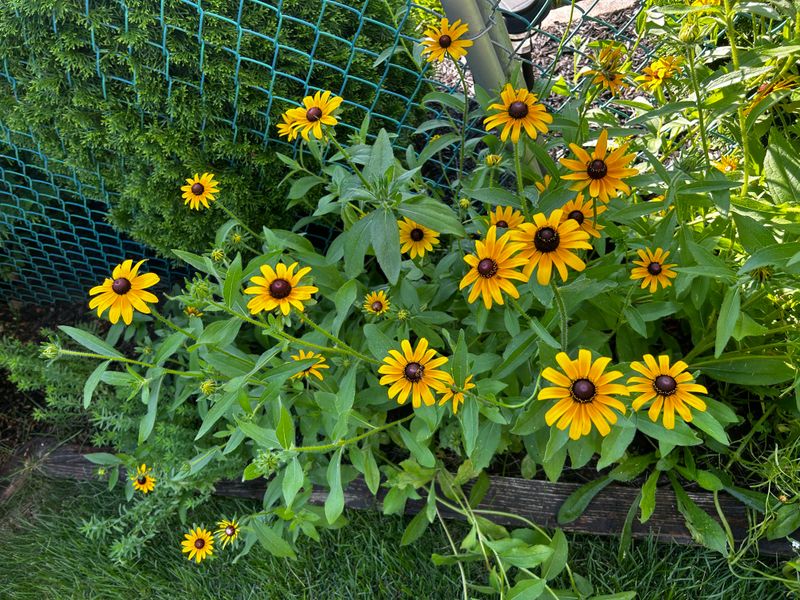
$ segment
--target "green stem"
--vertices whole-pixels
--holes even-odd
[[[241,219],[232,212],[221,202],[215,203],[232,219],[234,220],[244,229],[255,239],[259,239],[259,235],[241,221]],[[259,252],[252,248],[249,247],[247,248],[259,255]]]
[[[696,100],[696,105],[698,113],[699,130],[704,153],[704,158],[706,169],[710,169],[709,154],[709,147],[704,112],[702,104],[702,99],[696,71],[695,57],[695,49],[694,45],[690,45],[687,49],[687,53],[691,80]]]
[[[155,308],[156,307],[150,306],[152,316],[156,318],[160,322],[170,328],[174,330],[183,334],[189,338],[196,341],[199,338],[189,331],[182,328],[173,323],[168,319],[161,315]]]
[[[529,223],[531,220],[531,214],[527,199],[524,192],[524,184],[519,146],[519,142],[514,144],[514,159],[516,175],[518,195],[525,218]]]
[[[560,318],[560,327],[562,351],[567,352],[568,340],[568,318],[565,304],[559,290],[554,278],[551,281],[551,286],[553,290],[555,302],[557,306]]]
[[[460,167],[459,174],[459,188],[463,188],[462,180],[464,176],[465,147],[467,122],[469,117],[469,100],[468,87],[462,70],[457,60],[451,56],[455,68],[459,76],[461,82],[464,95],[464,105],[463,116],[460,131],[461,138],[459,152],[459,163]]]
[[[305,446],[292,448],[292,452],[307,452],[311,453],[324,452],[337,449],[354,443],[412,419],[416,415],[413,413],[401,419],[390,422],[360,435],[347,439],[323,445]]]
[[[718,495],[718,490],[713,490],[713,499],[716,510],[725,531],[729,546],[731,551],[734,551],[735,545],[735,541],[729,524],[720,505]]]
[[[123,357],[110,356],[94,353],[67,350],[59,348],[59,355],[73,356],[97,359],[136,365],[148,368],[161,368],[164,373],[185,377],[198,378],[206,377],[203,373],[186,371],[181,371],[160,367],[157,365]]]
[[[747,195],[749,183],[749,169],[750,159],[749,144],[746,127],[746,117],[744,113],[744,107],[740,104],[737,109],[740,133],[742,139],[743,159],[743,182],[741,192],[742,199]],[[733,14],[731,0],[723,0],[724,6],[724,16],[727,38],[728,36],[734,70],[740,70],[740,61],[737,44],[735,26],[733,22]]]
[[[434,503],[436,514],[445,533],[454,556],[458,556],[459,554],[458,550],[442,517],[437,503]],[[463,600],[469,600],[467,582],[465,572],[460,560],[456,562],[459,569],[462,587]]]
[[[304,323],[330,340],[335,344],[361,360],[378,364],[379,362],[372,358],[362,354],[354,349],[339,338],[333,335],[318,325],[302,312],[298,312],[299,319]]]
[[[333,135],[328,134],[325,137],[332,142],[337,149],[342,155],[349,166],[362,182],[366,189],[371,189],[371,185],[366,179],[359,168],[355,164],[350,156]]]
[[[753,436],[768,417],[769,417],[776,407],[776,404],[770,404],[758,420],[749,430],[727,463],[724,470],[726,471],[730,469],[733,464],[738,460]]]

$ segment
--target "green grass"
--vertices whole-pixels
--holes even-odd
[[[306,539],[299,544],[297,562],[274,558],[258,546],[236,564],[231,563],[233,553],[221,553],[219,559],[196,565],[185,560],[178,549],[183,527],[177,521],[143,550],[138,563],[122,567],[107,559],[107,548],[86,538],[79,530],[84,517],[116,513],[119,497],[96,485],[41,480],[18,492],[6,506],[0,506],[0,599],[9,600],[119,599],[126,596],[159,599],[286,600],[381,599],[450,600],[460,598],[460,584],[456,567],[434,568],[429,559],[431,552],[449,553],[447,541],[440,528],[434,527],[411,547],[398,547],[407,520],[397,517],[384,517],[371,513],[348,512],[351,523],[343,529],[323,532],[321,544]],[[575,571],[592,579],[596,595],[636,589],[641,599],[674,600],[769,600],[787,597],[781,586],[760,581],[741,581],[731,574],[722,558],[703,549],[661,544],[650,541],[636,542],[628,558],[619,565],[616,559],[616,540],[574,535],[570,541],[571,563]],[[219,498],[190,514],[190,520],[208,525],[220,514],[245,513],[254,504]],[[470,564],[468,574],[482,584],[484,575],[479,565]],[[460,525],[454,524],[453,531],[464,533]]]

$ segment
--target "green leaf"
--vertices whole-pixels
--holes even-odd
[[[281,447],[280,443],[277,437],[275,430],[262,428],[250,422],[241,420],[236,423],[243,433],[249,438],[255,441],[258,446],[265,449],[276,449]]]
[[[183,261],[201,272],[217,276],[216,270],[213,263],[209,257],[196,255],[190,252],[174,249],[171,251]]]
[[[108,357],[124,358],[124,356],[111,345],[90,333],[83,330],[68,326],[59,326],[59,329],[81,345],[88,349],[94,353],[101,354]]]
[[[656,502],[656,494],[657,484],[660,474],[660,470],[654,469],[646,481],[641,490],[642,494],[640,499],[639,506],[641,511],[640,522],[644,523],[649,520],[655,510]]]
[[[406,447],[419,464],[427,468],[433,468],[436,462],[434,456],[427,445],[423,445],[415,439],[412,433],[402,426],[398,426],[397,430],[401,437]]]
[[[398,213],[424,226],[441,233],[447,233],[463,237],[467,234],[453,210],[438,200],[426,196],[422,196],[413,200],[405,201],[398,206]]]
[[[498,379],[502,379],[515,372],[519,366],[535,357],[537,352],[537,343],[540,337],[535,330],[527,330],[512,340],[510,344],[506,347],[504,354],[504,360],[494,369],[494,378]]]
[[[567,539],[564,533],[561,529],[556,529],[551,539],[550,547],[554,552],[542,565],[542,575],[545,579],[550,580],[558,576],[566,566],[568,559],[569,547]]]
[[[463,114],[464,106],[464,100],[456,96],[456,95],[443,92],[430,92],[424,96],[421,102],[423,104],[433,103],[434,102],[455,110]]]
[[[467,456],[471,458],[474,451],[477,440],[479,427],[479,408],[477,402],[465,402],[462,408],[459,412],[458,417],[461,424],[464,446],[464,450]]]
[[[382,128],[379,133],[371,149],[369,160],[363,171],[364,178],[373,183],[385,177],[387,172],[395,163],[394,153],[389,135],[386,130]]]
[[[83,408],[87,409],[90,404],[92,396],[103,375],[107,369],[111,362],[112,361],[105,361],[99,364],[85,382],[83,394]]]
[[[782,506],[776,511],[774,519],[769,525],[767,529],[767,539],[772,540],[778,539],[793,534],[800,526],[800,504],[794,504]]]
[[[183,343],[187,338],[187,336],[181,332],[175,332],[165,338],[159,343],[158,348],[153,357],[152,362],[157,365],[161,365],[180,348]]]
[[[462,385],[468,375],[468,353],[464,330],[460,329],[451,364],[452,366],[454,379],[458,385]]]
[[[343,244],[344,248],[345,272],[347,276],[352,278],[356,277],[363,271],[365,254],[370,245],[371,240],[370,233],[370,225],[373,217],[372,214],[355,222],[349,230],[343,234],[345,237]]]
[[[387,280],[393,285],[397,283],[399,276],[401,260],[398,223],[392,211],[386,208],[377,210],[370,215],[370,233],[373,247],[379,265],[386,276]]]
[[[501,559],[508,564],[521,568],[532,568],[538,566],[552,555],[553,551],[549,546],[543,545],[533,545],[531,546],[524,545],[520,546],[515,546],[498,553]]]
[[[725,355],[720,358],[706,361],[693,363],[692,367],[698,367],[706,375],[718,381],[743,385],[769,385],[781,383],[792,380],[795,375],[794,369],[788,364],[787,359],[777,356],[751,355],[741,355],[737,356]]]
[[[308,175],[299,178],[293,181],[287,196],[289,200],[297,199],[305,197],[311,189],[327,181],[321,177],[313,175]]]
[[[572,492],[562,505],[559,510],[557,519],[559,524],[564,524],[572,522],[581,516],[595,496],[613,481],[613,480],[606,476],[601,477],[584,485]]]
[[[371,448],[366,448],[364,454],[364,479],[367,486],[372,494],[376,495],[379,489],[381,476],[378,466]]]
[[[284,475],[282,483],[282,491],[286,506],[291,507],[293,501],[297,494],[302,488],[304,482],[305,476],[302,468],[297,457],[294,456],[284,471]]]
[[[782,134],[779,128],[773,127],[770,131],[769,140],[764,161],[764,169],[766,184],[775,203],[785,203],[795,206],[800,205],[800,146],[792,145]]]
[[[236,338],[242,325],[243,321],[236,316],[226,320],[212,322],[206,327],[197,340],[197,344],[206,345],[213,345],[223,347],[231,344]]]
[[[215,446],[198,455],[189,461],[189,467],[188,475],[193,475],[200,471],[220,453],[220,448]]]
[[[633,521],[642,497],[642,491],[640,490],[630,507],[626,516],[621,534],[617,557],[618,562],[622,562],[629,551],[632,541],[632,529]]]
[[[691,446],[701,444],[702,440],[682,421],[676,419],[675,425],[675,429],[670,430],[665,428],[661,422],[652,422],[645,415],[641,418],[637,419],[637,428],[647,435],[665,443],[675,446]]]
[[[544,580],[536,578],[537,579],[524,579],[519,581],[511,588],[506,596],[507,600],[537,600],[543,594],[546,584]]]
[[[740,288],[737,286],[728,289],[724,297],[717,322],[714,357],[718,358],[722,353],[733,332],[739,317],[740,309]]]
[[[761,248],[752,254],[740,269],[738,274],[743,274],[758,268],[765,266],[769,266],[782,268],[787,266],[789,262],[800,250],[800,242],[790,242],[788,243],[776,244]]]
[[[426,530],[429,524],[425,511],[419,511],[409,523],[405,530],[401,539],[400,546],[405,546],[412,543],[421,537]]]
[[[223,298],[227,306],[232,306],[239,292],[242,276],[241,254],[237,253],[235,258],[230,265],[226,274],[223,289]]]
[[[687,526],[694,540],[698,543],[725,556],[728,555],[727,539],[721,525],[704,511],[698,507],[696,503],[692,501],[677,480],[674,474],[670,471],[670,478],[676,497],[678,509],[684,517]]]
[[[336,308],[336,315],[331,332],[334,335],[338,335],[340,329],[350,311],[352,306],[355,301],[358,291],[358,285],[356,279],[351,279],[338,289],[334,297],[334,301]]]
[[[723,425],[716,420],[710,411],[693,411],[693,424],[699,429],[723,445],[729,445],[730,441],[724,429]]]
[[[382,360],[389,355],[389,350],[396,347],[397,343],[391,339],[375,324],[366,324],[363,329],[366,342],[371,354],[378,360]]]
[[[326,518],[329,524],[333,524],[343,511],[344,507],[344,496],[341,478],[341,462],[343,447],[337,450],[331,458],[326,471],[326,478],[329,488],[329,492],[324,504],[324,510]]]
[[[296,553],[288,543],[272,528],[259,519],[254,519],[250,521],[250,525],[255,533],[259,541],[264,548],[273,555],[280,558],[287,558],[296,559]]]
[[[216,400],[211,408],[206,414],[199,430],[194,439],[198,440],[208,432],[221,417],[227,414],[236,401],[240,392],[239,388],[228,392],[223,395]]]
[[[82,455],[85,459],[95,464],[106,466],[122,465],[124,461],[117,456],[109,453],[99,452],[101,453],[90,453]]]
[[[636,426],[628,420],[624,420],[617,424],[617,426],[611,428],[611,432],[607,436],[603,438],[600,457],[597,466],[598,470],[602,469],[617,461],[622,457],[635,436],[636,432]]]
[[[145,384],[142,389],[142,399],[147,403],[147,412],[140,422],[139,430],[138,443],[140,445],[147,440],[152,432],[156,419],[160,388],[162,376],[160,376],[153,381],[152,385]]]
[[[289,449],[294,446],[295,438],[295,429],[293,419],[290,413],[285,406],[281,405],[280,416],[276,429],[276,435],[281,446],[285,449]]]

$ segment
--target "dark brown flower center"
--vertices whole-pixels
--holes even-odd
[[[519,101],[515,101],[510,104],[508,109],[508,113],[512,118],[517,119],[522,119],[528,115],[529,109],[527,104],[523,102]]]
[[[319,107],[313,106],[307,110],[306,116],[307,120],[311,122],[315,122],[319,120],[323,115],[322,111]]]
[[[409,235],[412,240],[416,242],[417,242],[421,241],[424,237],[424,233],[422,229],[418,228],[415,228],[410,231]]]
[[[607,174],[608,170],[606,163],[600,159],[593,159],[587,167],[587,173],[590,178],[596,180],[604,178]]]
[[[200,549],[204,548],[204,547],[206,543],[204,539],[200,538],[199,538],[195,540],[194,544],[195,548]]]
[[[285,298],[290,295],[292,288],[291,284],[284,279],[276,279],[269,285],[269,292],[272,297],[276,299],[281,299]]]
[[[498,267],[497,263],[493,260],[489,258],[483,258],[478,264],[476,268],[480,276],[487,278],[491,278],[497,273]]]
[[[583,224],[585,217],[581,210],[572,210],[568,215],[568,219],[574,220],[579,224]]]
[[[226,536],[230,537],[234,535],[236,532],[235,526],[229,525],[224,529]]]
[[[424,367],[420,363],[414,362],[409,362],[404,369],[404,374],[405,378],[413,383],[417,382],[421,380],[424,372]]]
[[[663,396],[668,396],[674,394],[677,388],[677,383],[675,379],[668,375],[659,375],[654,379],[653,386],[654,390],[659,394]]]
[[[205,189],[202,183],[197,182],[192,185],[191,189],[191,193],[196,196],[199,196],[203,194],[205,190]]]
[[[534,238],[534,245],[537,250],[541,252],[551,252],[557,249],[559,245],[559,237],[557,232],[551,227],[545,227],[538,230]]]
[[[648,274],[655,276],[659,275],[662,271],[662,267],[660,263],[656,262],[651,262],[647,267]]]
[[[379,312],[383,309],[383,305],[381,301],[376,301],[372,303],[371,307],[374,312]]]
[[[499,228],[508,228],[508,223],[504,220],[498,220],[495,225]]]
[[[129,280],[125,278],[119,278],[114,280],[111,287],[114,292],[119,295],[123,295],[128,293],[131,289],[131,284]]]
[[[588,403],[594,398],[596,391],[595,385],[589,380],[585,378],[581,378],[574,381],[571,386],[570,391],[574,400],[581,403]]]
[[[443,48],[447,48],[452,44],[452,40],[450,36],[448,35],[441,35],[438,41],[439,45]]]
[[[146,484],[147,480],[147,477],[143,475],[140,475],[137,479],[137,483],[140,485],[142,485]]]

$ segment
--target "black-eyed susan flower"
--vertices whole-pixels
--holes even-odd
[[[492,154],[488,154],[485,158],[485,163],[487,167],[496,167],[501,163],[502,159],[502,155]]]
[[[160,282],[160,277],[154,273],[138,274],[138,270],[145,261],[141,260],[134,266],[132,260],[126,260],[113,269],[111,278],[106,278],[102,284],[91,288],[89,295],[94,296],[89,304],[89,309],[97,309],[98,318],[108,309],[111,323],[116,324],[121,316],[126,325],[131,324],[134,310],[148,315],[151,311],[147,303],[157,303],[158,299],[155,295],[145,290]]]
[[[502,126],[501,140],[506,142],[510,133],[512,142],[517,143],[523,129],[531,139],[536,139],[539,132],[544,133],[548,131],[547,124],[552,123],[553,118],[538,101],[538,97],[524,88],[515,89],[509,82],[501,92],[501,103],[495,103],[490,105],[489,109],[499,111],[484,118],[484,125],[487,131]]]
[[[286,137],[288,141],[293,141],[297,136],[297,129],[295,126],[295,120],[290,115],[290,111],[286,111],[281,116],[282,122],[277,124],[277,128],[279,137]]]
[[[293,273],[299,264],[296,262],[288,267],[282,263],[278,263],[274,269],[268,265],[261,266],[260,270],[263,276],[253,276],[249,281],[254,285],[245,289],[244,294],[256,296],[249,301],[247,306],[252,314],[257,314],[264,310],[270,311],[278,307],[284,315],[288,315],[292,305],[301,312],[305,311],[303,302],[310,299],[313,293],[318,291],[317,287],[300,285],[302,278],[311,271],[311,267],[304,267]]]
[[[712,165],[718,170],[723,173],[728,174],[737,170],[739,166],[739,162],[735,155],[731,154],[721,155],[718,161],[712,162]]]
[[[433,246],[439,244],[439,233],[433,230],[423,226],[404,216],[402,221],[398,221],[401,250],[402,254],[408,252],[411,258],[423,257],[426,251],[429,252],[433,251]]]
[[[316,362],[302,371],[292,375],[291,379],[303,378],[307,378],[312,375],[321,381],[323,380],[323,376],[319,369],[329,369],[330,367],[326,363],[325,357],[320,354],[309,351],[309,353],[299,349],[299,354],[291,356],[292,360],[299,361],[309,359],[316,359]]]
[[[561,218],[562,222],[568,219],[576,221],[582,230],[586,232],[591,236],[598,238],[600,237],[599,231],[604,228],[595,222],[595,216],[600,214],[606,210],[606,206],[594,204],[590,200],[585,200],[582,194],[578,193],[575,199],[568,202],[561,207],[562,213]]]
[[[633,263],[639,266],[633,268],[630,277],[633,280],[642,279],[641,288],[650,287],[650,293],[655,293],[659,284],[664,288],[671,286],[670,279],[676,277],[677,273],[671,269],[677,264],[667,264],[664,262],[668,257],[670,252],[657,247],[654,251],[649,249],[638,249],[637,252],[641,260],[634,260]]]
[[[187,185],[182,186],[184,204],[188,204],[192,210],[200,210],[201,205],[209,209],[209,202],[215,201],[215,196],[219,191],[218,187],[219,183],[214,179],[214,174],[210,173],[203,173],[201,177],[198,173],[195,173],[194,178],[186,178]]]
[[[387,312],[390,307],[390,302],[384,290],[377,290],[366,294],[363,306],[364,310],[372,315],[379,316]]]
[[[453,414],[456,415],[461,404],[464,404],[464,393],[476,387],[476,384],[472,383],[473,376],[469,375],[466,379],[462,388],[457,387],[452,377],[448,375],[448,379],[440,386],[439,391],[442,395],[439,401],[440,406],[445,404],[451,401]]]
[[[490,221],[490,226],[495,226],[499,229],[511,230],[516,228],[524,222],[524,217],[521,212],[518,211],[511,207],[501,207],[499,206],[489,213]]]
[[[626,58],[625,60],[626,50],[624,46],[615,42],[606,42],[596,51],[593,57],[594,68],[585,68],[579,73],[579,77],[592,77],[592,84],[607,90],[615,96],[623,88],[628,86],[625,80]]]
[[[671,367],[669,357],[665,355],[658,356],[658,363],[653,355],[648,354],[643,356],[644,364],[637,361],[631,363],[631,368],[642,375],[628,378],[629,391],[641,393],[632,403],[632,407],[636,412],[647,403],[653,401],[647,413],[651,421],[655,422],[663,408],[663,424],[668,429],[674,429],[676,412],[685,422],[691,422],[693,418],[690,407],[702,412],[708,407],[703,400],[694,395],[694,393],[708,394],[704,386],[695,383],[691,374],[687,372],[688,366],[685,362],[678,360]]]
[[[307,141],[310,133],[317,139],[321,139],[323,135],[322,125],[333,126],[338,124],[338,119],[332,115],[344,100],[340,97],[334,96],[330,91],[318,92],[311,96],[306,96],[303,100],[303,107],[292,108],[286,112],[287,116],[292,122],[291,127]]]
[[[606,203],[620,191],[630,195],[630,187],[624,182],[624,178],[638,174],[638,169],[626,167],[636,158],[634,154],[626,154],[628,143],[622,145],[607,156],[608,132],[604,129],[600,134],[592,154],[575,144],[570,144],[570,148],[577,157],[577,160],[564,158],[560,159],[561,164],[573,172],[564,176],[563,179],[576,181],[570,189],[580,191],[588,187],[589,196],[598,198]]]
[[[183,547],[182,552],[188,554],[188,560],[194,559],[198,564],[206,558],[213,555],[213,550],[214,540],[211,532],[201,527],[197,527],[184,535],[185,539],[181,543]]]
[[[224,519],[217,523],[218,528],[215,532],[224,549],[229,543],[233,543],[239,535],[240,531],[239,523],[238,523],[235,518],[230,520]]]
[[[640,86],[649,91],[653,92],[661,88],[665,82],[674,77],[681,69],[682,57],[668,55],[658,59],[643,69],[643,74],[635,79],[641,82]]]
[[[518,267],[525,265],[527,261],[524,257],[514,256],[521,248],[521,244],[510,243],[510,232],[506,232],[498,240],[496,226],[491,226],[484,241],[475,241],[476,253],[464,256],[464,260],[471,268],[460,282],[459,289],[463,289],[470,285],[474,285],[468,297],[468,302],[473,303],[481,296],[487,309],[491,309],[493,302],[500,305],[504,304],[502,291],[515,298],[519,298],[519,293],[511,280],[524,281],[529,280],[529,274],[524,274],[518,271]]]
[[[442,18],[439,27],[432,27],[425,31],[425,37],[421,43],[423,47],[422,54],[428,54],[427,62],[437,61],[442,62],[448,57],[456,61],[467,54],[467,49],[473,45],[473,41],[462,37],[468,32],[468,25],[459,19],[450,24],[448,18]]]
[[[602,436],[608,435],[610,428],[617,420],[617,414],[612,409],[625,413],[627,408],[614,395],[630,395],[626,385],[611,383],[624,375],[618,371],[604,372],[611,359],[602,356],[593,362],[590,350],[580,349],[577,360],[570,360],[568,355],[561,351],[555,358],[564,373],[547,366],[542,372],[542,377],[556,385],[540,390],[538,400],[558,399],[557,403],[546,412],[545,419],[548,426],[555,424],[559,429],[564,430],[569,426],[569,437],[574,440],[591,433],[593,423]]]
[[[448,357],[436,357],[436,351],[428,348],[428,342],[426,338],[420,338],[416,348],[412,350],[409,340],[402,340],[401,345],[402,353],[393,349],[389,351],[378,371],[383,375],[380,380],[380,384],[389,386],[388,395],[390,399],[397,397],[397,402],[401,405],[405,403],[410,394],[414,408],[419,408],[423,402],[427,406],[432,406],[435,402],[433,391],[437,391],[441,386],[441,382],[447,381],[449,374],[439,368],[448,362]]]
[[[552,181],[552,175],[546,174],[540,181],[536,181],[535,184],[536,187],[539,192],[542,193],[549,187]]]
[[[536,268],[538,281],[542,286],[550,283],[553,266],[557,269],[563,282],[567,280],[567,266],[579,271],[585,270],[585,264],[573,251],[580,249],[592,249],[588,242],[589,234],[582,230],[577,221],[570,219],[562,220],[562,210],[553,210],[549,217],[540,212],[533,216],[534,223],[525,223],[519,226],[517,230],[510,232],[511,239],[522,244],[519,256],[525,260],[523,272],[528,278]]]
[[[138,468],[136,473],[130,476],[134,490],[147,494],[154,490],[156,479],[151,475],[152,469],[148,468],[146,464],[142,463]]]

